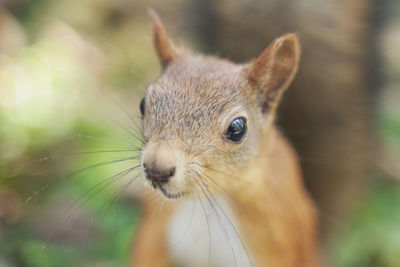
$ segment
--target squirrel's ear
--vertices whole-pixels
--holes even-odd
[[[286,34],[275,40],[270,44],[256,60],[251,63],[248,78],[249,85],[258,90],[262,90],[261,93],[263,96],[263,101],[262,105],[263,111],[267,111],[274,110],[278,104],[281,97],[284,92],[289,86],[293,79],[297,71],[300,57],[300,46],[296,34]]]
[[[149,9],[149,13],[152,21],[153,31],[153,38],[154,46],[158,55],[160,61],[164,69],[174,58],[178,57],[174,46],[168,37],[165,29],[163,25],[161,20],[158,15],[153,9]]]

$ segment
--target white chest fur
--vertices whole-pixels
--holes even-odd
[[[177,209],[169,225],[168,232],[168,239],[170,251],[177,262],[185,267],[201,267],[205,266],[216,267],[236,266],[241,267],[253,266],[250,257],[250,252],[246,247],[243,238],[240,237],[240,230],[228,200],[222,197],[216,197],[213,199],[191,200],[189,199],[181,203]]]

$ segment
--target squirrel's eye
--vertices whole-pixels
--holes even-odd
[[[246,118],[242,117],[237,117],[239,118],[234,119],[229,126],[225,134],[225,137],[230,140],[236,143],[240,143],[245,135],[246,131]]]
[[[144,116],[145,110],[145,98],[143,98],[140,103],[140,111],[142,116]]]

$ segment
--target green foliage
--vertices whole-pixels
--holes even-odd
[[[397,183],[389,184],[387,182],[381,181],[370,186],[371,190],[363,199],[359,207],[352,216],[352,218],[346,226],[342,234],[337,241],[336,266],[367,267],[393,267],[400,266],[400,236],[399,232],[400,218],[400,213],[398,207],[400,207],[400,188]]]
[[[380,122],[380,130],[383,136],[388,139],[400,145],[400,117],[390,114],[383,117]]]

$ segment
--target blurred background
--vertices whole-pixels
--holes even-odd
[[[138,163],[136,149],[141,143],[132,135],[137,135],[140,124],[139,103],[144,94],[146,85],[156,78],[161,70],[152,46],[150,22],[146,11],[150,7],[156,8],[168,30],[176,43],[182,43],[194,49],[241,61],[255,57],[274,38],[289,31],[297,31],[302,41],[304,61],[293,91],[284,102],[278,124],[298,149],[306,176],[307,185],[318,204],[321,223],[322,247],[332,266],[374,266],[391,267],[400,266],[400,5],[397,0],[376,1],[349,1],[345,4],[334,4],[330,1],[240,1],[169,0],[165,1],[107,0],[0,0],[0,266],[125,266],[140,215],[140,207],[134,193],[137,171],[123,172]],[[315,179],[325,172],[337,176]],[[335,94],[343,88],[347,94]],[[306,95],[301,87],[309,88]],[[324,84],[335,89],[326,90]]]

